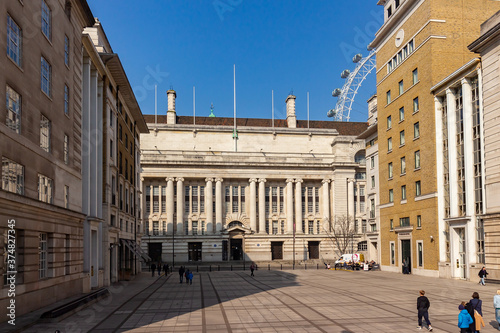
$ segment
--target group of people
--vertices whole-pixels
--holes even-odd
[[[157,263],[159,264],[157,266],[154,262],[150,264],[150,269],[152,273],[152,277],[156,276],[155,275],[155,271],[159,272],[158,273],[158,276],[160,276],[162,271],[162,269],[166,276],[167,274],[168,276],[170,269],[169,265],[165,263],[162,268],[161,263]]]
[[[180,283],[182,284],[185,277],[186,284],[188,284],[192,285],[193,277],[193,273],[189,269],[184,267],[185,266],[181,266],[179,269],[179,273]]]
[[[479,333],[482,327],[485,327],[482,310],[482,302],[477,292],[474,292],[469,302],[462,301],[458,308],[460,311],[458,317],[458,326],[462,333]],[[429,317],[428,311],[430,306],[430,301],[425,295],[424,289],[419,291],[420,296],[417,299],[418,321],[417,329],[422,329],[423,319],[426,321],[428,331],[433,331]],[[499,325],[498,328],[500,331],[500,290],[497,290],[497,295],[495,295],[493,300],[496,319]]]

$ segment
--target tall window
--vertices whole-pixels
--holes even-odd
[[[390,189],[389,192],[389,202],[392,203],[394,202],[394,194],[393,189]]]
[[[375,166],[375,158],[373,155],[370,159],[370,166],[372,170]]]
[[[403,217],[405,218],[400,218],[400,226],[402,227],[406,227],[410,226],[410,221],[409,217]]]
[[[390,90],[386,92],[386,96],[387,104],[390,104],[391,102],[391,92]]]
[[[401,174],[406,174],[406,164],[405,157],[402,157],[400,160]]]
[[[116,179],[114,175],[112,177],[111,186],[111,190],[112,202],[111,200],[112,205],[116,205]],[[147,198],[146,206],[147,205],[149,204],[149,186],[146,186]],[[149,214],[149,209],[147,209],[147,210]]]
[[[415,184],[416,193],[415,194],[417,197],[421,195],[421,181],[416,181]]]
[[[50,40],[51,38],[51,11],[45,0],[42,0],[41,11],[41,25],[43,34]]]
[[[47,243],[48,239],[48,235],[45,233],[40,233],[39,236],[39,245],[38,249],[39,253],[39,279],[43,279],[48,277],[48,267],[47,263],[48,253],[48,247]]]
[[[53,180],[43,175],[39,174],[38,177],[38,191],[39,199],[40,201],[52,204],[53,202]]]
[[[375,188],[375,176],[371,176],[371,187],[372,189]]]
[[[41,57],[41,89],[46,95],[50,97],[51,95],[51,66],[49,62],[43,57]]]
[[[66,66],[69,66],[70,56],[70,45],[69,38],[66,34],[65,36],[64,47],[64,61]]]
[[[405,134],[404,130],[400,132],[400,143],[401,147],[403,145],[405,145]]]
[[[163,186],[161,190],[161,209],[162,213],[165,213],[166,211],[166,190],[167,190],[166,186]]]
[[[419,267],[423,267],[423,243],[422,241],[418,241],[417,243],[417,247],[418,265]]]
[[[64,113],[67,115],[69,115],[69,88],[65,83],[64,88]]]
[[[414,113],[419,111],[419,98],[417,97],[413,99],[413,111]]]
[[[279,194],[280,192],[279,200],[280,212],[284,212],[284,189],[283,187],[279,187]]]
[[[399,95],[403,94],[404,90],[403,80],[401,80],[398,85],[399,89]]]
[[[415,139],[419,138],[420,134],[419,129],[419,122],[416,122],[414,125],[414,139]]]
[[[390,245],[390,251],[391,261],[391,265],[395,265],[395,246],[394,242],[391,242]]]
[[[415,159],[415,169],[420,169],[420,151],[418,150],[419,151],[415,151],[414,155]]]
[[[65,185],[64,188],[64,206],[67,210],[69,207],[69,186]]]
[[[418,68],[414,69],[412,72],[412,76],[413,84],[416,84],[418,81]]]
[[[3,190],[23,195],[24,193],[24,166],[2,156],[2,188]]]
[[[456,127],[457,131],[456,135],[457,165],[457,181],[458,189],[457,187],[458,203],[458,212],[459,216],[465,216],[466,214],[465,170],[464,143],[464,133],[463,110],[463,101],[462,90],[460,87],[456,92],[455,98],[456,108]]]
[[[447,103],[445,98],[442,104],[442,120],[443,128],[442,133],[443,141],[442,139],[443,151],[443,179],[444,195],[445,217],[450,217],[450,202],[449,179],[449,168],[448,145],[448,132],[447,109]]]
[[[6,89],[6,108],[7,112],[6,119],[6,125],[17,133],[21,133],[21,96],[7,84]]]
[[[10,59],[20,67],[21,65],[21,54],[22,36],[22,32],[20,28],[12,18],[7,14],[7,54]]]
[[[40,147],[47,152],[50,152],[51,148],[51,144],[50,140],[51,134],[51,124],[49,120],[43,115],[41,115],[40,128]]]
[[[277,211],[277,189],[276,187],[272,187],[271,189],[272,197],[272,213],[276,213]],[[312,205],[311,206],[312,208]]]
[[[400,122],[404,120],[405,115],[404,114],[404,107],[401,107],[399,110],[399,120]]]
[[[65,134],[64,137],[64,143],[63,150],[64,162],[66,165],[69,164],[69,139],[68,135]]]
[[[391,116],[388,116],[387,119],[387,129],[393,128],[392,127],[392,120]]]
[[[159,186],[153,186],[153,213],[159,213],[159,203],[160,199]]]
[[[406,185],[402,185],[404,186],[401,186],[401,200],[405,200],[407,199],[406,192]]]
[[[393,177],[393,165],[391,161],[388,165],[388,175],[389,179],[392,179]]]
[[[392,137],[391,137],[387,139],[388,148],[388,152],[391,152],[392,150]]]
[[[395,228],[394,227],[393,219],[390,219],[390,229],[391,231]]]
[[[417,228],[421,228],[422,224],[421,223],[421,215],[417,215]]]
[[[481,118],[479,106],[479,89],[477,79],[473,79],[471,83],[472,93],[472,108],[473,106],[472,115],[473,120],[472,129],[473,140],[474,172],[474,182],[475,204],[475,210],[476,214],[483,214],[482,187],[482,169],[481,132]]]

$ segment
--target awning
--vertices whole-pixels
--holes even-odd
[[[139,260],[146,262],[141,254],[137,252],[129,242],[129,240],[123,239],[121,239],[122,243],[127,247],[128,247],[130,251],[134,253]]]
[[[141,247],[138,243],[134,241],[130,241],[131,243],[139,254],[147,261],[151,261],[151,257],[143,251]]]

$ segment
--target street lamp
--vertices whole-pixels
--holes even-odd
[[[354,183],[355,181],[355,179],[346,178],[346,208],[347,206],[346,211],[347,212],[346,217],[347,221],[345,222],[349,223],[349,187],[348,189],[349,183]],[[351,267],[353,271],[354,269],[354,252],[353,248],[354,238],[354,230],[351,235]],[[353,219],[354,221],[354,216]]]
[[[172,227],[172,272],[175,265],[175,232],[173,224]]]

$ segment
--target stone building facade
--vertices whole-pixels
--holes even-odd
[[[168,110],[166,116],[145,116],[150,133],[141,135],[142,152],[141,158],[145,231],[143,247],[154,261],[182,263],[201,261],[208,262],[241,260],[263,262],[275,260],[302,262],[312,259],[330,261],[340,256],[332,238],[332,229],[339,217],[347,215],[357,220],[358,234],[349,241],[348,251],[356,250],[363,223],[366,219],[361,195],[365,190],[364,142],[355,137],[367,128],[366,123],[340,123],[319,121],[299,121],[295,115],[295,96],[287,96],[287,120],[203,117],[178,116],[175,109],[176,92],[171,89],[168,93]]]

